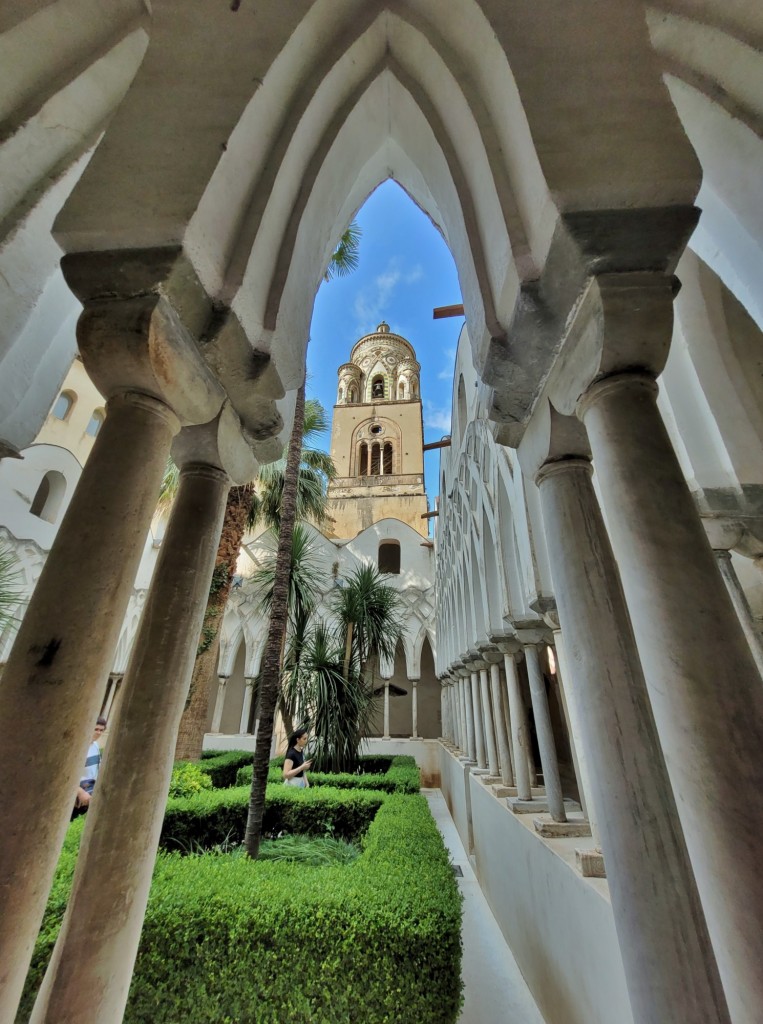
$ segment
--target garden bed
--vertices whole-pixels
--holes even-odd
[[[360,839],[362,854],[354,863],[313,869],[280,861],[257,861],[228,855],[159,853],[125,1020],[133,1024],[282,1024],[297,1017],[311,1024],[451,1024],[457,1019],[460,1001],[460,897],[439,832],[423,797],[321,788],[304,790],[271,785],[265,819],[291,830],[324,834],[328,826],[344,838]],[[193,800],[169,802],[162,840],[164,846],[193,842],[214,846],[244,822],[249,789],[205,792]],[[71,825],[45,916],[19,1021],[28,1019],[32,999],[55,940],[69,890],[82,824],[79,820]]]
[[[324,773],[310,770],[309,775],[311,782],[318,786],[328,785],[332,787],[345,789],[376,790],[385,792],[416,793],[420,792],[420,773],[414,757],[407,755],[385,757],[377,756],[362,757],[360,761],[361,773]],[[282,769],[284,757],[272,760],[268,778],[269,783],[282,782]],[[236,785],[251,785],[252,773],[251,762],[237,769]]]

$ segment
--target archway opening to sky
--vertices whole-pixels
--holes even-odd
[[[433,319],[433,308],[461,302],[461,293],[456,267],[448,246],[434,224],[399,185],[391,179],[381,184],[368,198],[355,217],[362,231],[359,268],[346,278],[335,278],[321,286],[315,300],[307,358],[309,379],[307,392],[321,401],[330,416],[336,397],[338,366],[347,361],[354,342],[385,320],[393,331],[411,341],[421,365],[421,389],[425,443],[431,443],[450,433],[452,383],[457,341],[464,318]],[[431,508],[438,490],[439,450],[425,452],[425,479]],[[328,435],[318,440],[328,446]]]

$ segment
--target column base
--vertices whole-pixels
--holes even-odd
[[[563,823],[544,819],[536,818],[533,823],[536,832],[543,838],[577,838],[590,837],[592,833],[590,825],[586,820],[574,821]]]
[[[582,850],[578,849],[575,851],[576,863],[583,877],[606,878],[606,872],[604,860],[602,852],[596,849],[588,850]]]
[[[489,777],[490,773],[488,768],[473,767],[471,770],[472,774],[476,776]]]
[[[545,797],[538,799],[533,797],[531,800],[522,800],[517,797],[507,797],[507,804],[514,814],[541,813],[549,813],[548,803]],[[565,799],[563,801],[565,812],[570,813],[581,811],[580,805],[576,802],[570,799]]]
[[[481,776],[481,781],[484,785],[489,786],[494,786],[501,781],[499,776],[488,774]]]
[[[505,786],[500,783],[493,786],[493,790],[496,796],[500,798],[517,797],[518,793],[516,786]],[[531,787],[531,798],[545,798],[545,787]]]

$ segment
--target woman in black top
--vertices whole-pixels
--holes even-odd
[[[283,775],[285,784],[304,788],[310,786],[307,777],[307,769],[312,765],[312,760],[305,761],[303,752],[308,740],[308,733],[306,729],[296,730],[289,738],[288,747],[283,768]]]

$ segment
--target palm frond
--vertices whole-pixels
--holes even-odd
[[[0,545],[0,634],[9,626],[18,625],[15,613],[23,598],[22,577],[21,567],[16,553],[8,543],[3,541]]]
[[[305,419],[303,427],[303,441],[311,441],[317,435],[327,432],[330,426],[330,421],[327,413],[321,402],[315,398],[306,399],[305,408]]]
[[[360,241],[362,234],[362,230],[357,222],[353,220],[343,233],[338,244],[331,257],[325,275],[325,280],[329,281],[336,277],[348,276],[358,268],[360,259]]]
[[[179,488],[180,469],[169,455],[160,489],[159,497],[157,503],[157,512],[164,513],[169,512]]]

